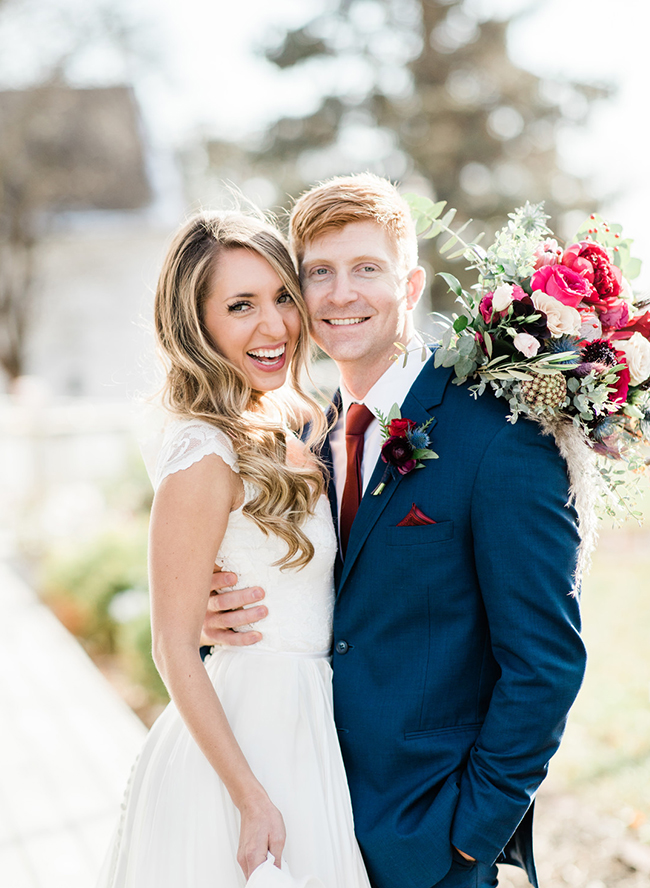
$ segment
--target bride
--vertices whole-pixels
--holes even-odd
[[[351,806],[332,713],[330,653],[336,540],[320,467],[312,449],[324,435],[324,414],[298,383],[308,354],[308,322],[294,267],[279,233],[267,223],[245,214],[198,214],[177,233],[163,265],[154,302],[157,340],[168,369],[164,392],[171,417],[157,466],[149,554],[154,658],[172,701],[153,726],[131,776],[120,820],[99,881],[100,888],[241,888],[251,876],[250,885],[289,885],[324,888],[366,888],[369,884],[354,835]],[[251,647],[218,648],[202,663],[198,649],[214,563],[237,574],[241,586],[264,583],[269,610],[262,641]],[[311,431],[306,446],[292,433],[308,426]]]

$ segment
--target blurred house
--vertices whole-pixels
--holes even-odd
[[[35,243],[34,270],[30,311],[27,315],[22,373],[39,376],[53,395],[82,395],[104,398],[124,398],[130,390],[148,387],[143,364],[151,350],[145,328],[150,309],[151,293],[168,234],[181,214],[180,190],[171,160],[155,155],[145,136],[134,94],[129,87],[76,89],[61,85],[47,85],[33,89],[0,92],[0,130],[4,147],[0,152],[0,170],[6,188],[0,211],[10,218],[14,229],[28,220]],[[4,240],[12,236],[5,223]]]
[[[0,92],[0,346],[6,359],[18,331],[22,337],[17,353],[15,378],[0,381],[0,443],[0,549],[13,550],[17,539],[33,538],[47,540],[53,533],[74,536],[101,527],[105,508],[102,487],[127,470],[137,448],[134,439],[133,397],[156,390],[150,319],[155,283],[168,239],[183,212],[180,178],[170,157],[156,151],[147,139],[133,91],[127,87],[79,89],[49,84],[36,89]],[[19,277],[11,279],[12,261],[19,267],[21,257],[33,267],[33,283],[21,288]],[[6,295],[13,285],[14,304],[7,306]]]

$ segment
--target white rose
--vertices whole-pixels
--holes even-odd
[[[518,332],[513,340],[514,347],[525,356],[530,357],[537,355],[540,347],[540,342],[530,334]]]
[[[505,283],[498,286],[494,292],[492,303],[493,309],[500,312],[509,308],[513,301],[513,286]]]
[[[532,294],[532,300],[535,307],[546,315],[548,328],[552,335],[558,337],[562,335],[577,335],[581,327],[582,321],[579,311],[571,306],[565,305],[558,300],[542,291],[538,290]]]
[[[633,386],[639,385],[647,380],[650,376],[650,342],[640,332],[635,332],[630,339],[616,342],[616,344],[625,354],[627,363],[630,373],[630,381]]]
[[[591,342],[602,337],[602,325],[595,311],[583,311],[581,314],[581,326],[578,332],[579,339]]]

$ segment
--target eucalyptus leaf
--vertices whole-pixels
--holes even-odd
[[[435,221],[429,230],[425,229],[425,233],[422,235],[425,239],[429,239],[437,237],[443,230],[443,227],[440,221]]]
[[[445,272],[440,272],[436,275],[443,278],[447,284],[450,290],[458,296],[461,296],[463,293],[463,289],[461,284],[455,276],[449,273]]]
[[[432,224],[431,220],[425,215],[418,215],[415,221],[415,228],[416,236],[419,237],[429,230]]]
[[[447,252],[459,242],[455,235],[453,235],[439,247],[439,253],[443,254]]]
[[[449,367],[454,366],[461,357],[460,353],[455,350],[446,350],[442,362],[442,367]]]
[[[418,449],[413,451],[413,457],[417,460],[423,460],[437,458],[439,456],[432,451],[425,449]]]
[[[438,368],[442,366],[444,358],[446,351],[443,347],[438,347],[434,353],[434,367]]]
[[[455,319],[453,323],[453,327],[456,333],[461,333],[467,326],[469,322],[469,318],[465,315],[461,315]]]
[[[455,365],[455,371],[458,376],[466,377],[472,374],[476,368],[476,362],[470,357],[461,355]]]
[[[399,405],[395,402],[390,409],[387,418],[389,424],[392,420],[401,418],[401,414]]]
[[[625,264],[625,276],[628,280],[632,280],[636,279],[639,275],[641,271],[642,263],[640,259],[636,258],[632,258]]]
[[[477,348],[477,344],[474,338],[471,334],[466,333],[459,340],[457,344],[457,348],[461,355],[468,356],[474,354]]]
[[[645,415],[639,408],[632,404],[627,403],[623,408],[623,412],[627,415],[631,417],[639,419],[643,419]]]
[[[441,219],[442,225],[448,228],[455,216],[457,211],[455,208],[450,208]]]

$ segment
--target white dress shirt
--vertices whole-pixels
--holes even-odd
[[[422,359],[422,349],[426,347],[423,341],[417,334],[408,343],[409,356],[405,367],[402,357],[392,363],[363,399],[357,401],[341,382],[340,389],[342,404],[338,421],[330,434],[330,441],[335,485],[339,515],[346,476],[347,462],[345,435],[345,421],[350,403],[363,403],[375,416],[378,409],[386,416],[395,402],[401,406],[412,386],[426,363]],[[382,441],[381,429],[377,419],[373,419],[365,432],[362,465],[362,488],[365,492],[381,452]]]

